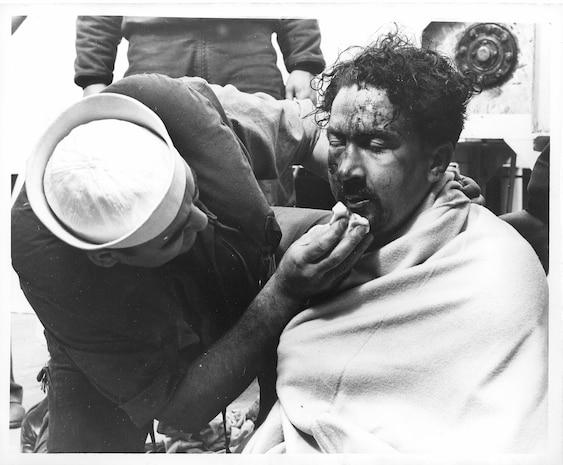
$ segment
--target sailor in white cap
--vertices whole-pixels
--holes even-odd
[[[196,234],[207,226],[207,217],[194,203],[197,198],[197,188],[190,168],[176,150],[158,117],[150,112],[138,112],[139,102],[121,95],[103,94],[96,98],[82,101],[73,107],[53,125],[30,158],[26,179],[28,196],[34,210],[43,223],[58,237],[72,246],[88,251],[88,257],[100,266],[109,267],[119,262],[131,265],[152,267],[161,265],[192,247]],[[61,131],[67,127],[59,123],[73,117],[73,112],[89,119],[92,115],[91,107],[108,109],[113,118],[88,121],[74,128],[66,135]],[[128,117],[126,110],[143,115],[134,122],[118,119],[114,116]],[[56,142],[56,135],[63,136],[51,152],[50,138]]]
[[[81,100],[58,117],[41,138],[27,165],[26,184],[12,211],[12,261],[24,293],[43,325],[51,358],[47,369],[49,416],[48,452],[128,452],[144,450],[145,439],[155,418],[183,431],[197,432],[239,395],[266,367],[282,329],[308,298],[331,288],[351,267],[370,241],[364,228],[344,236],[348,219],[316,227],[288,250],[272,277],[265,270],[279,240],[275,220],[255,178],[273,176],[282,163],[306,163],[319,140],[317,127],[302,116],[312,110],[311,102],[277,101],[266,96],[242,94],[231,87],[214,93],[204,81],[144,75],[124,79],[109,87],[106,92]],[[317,214],[317,218],[330,218],[330,211]]]

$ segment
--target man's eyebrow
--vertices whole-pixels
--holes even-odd
[[[326,129],[327,136],[328,135],[342,135],[342,131],[340,131],[336,128],[332,126],[328,126]]]
[[[351,137],[371,138],[375,137],[380,139],[387,140],[393,140],[399,135],[393,131],[391,131],[375,128],[361,128],[363,129],[356,128],[351,131]],[[327,127],[327,135],[333,135],[339,137],[347,137],[350,133],[344,131],[336,127]]]
[[[358,135],[365,137],[376,137],[385,140],[392,140],[396,137],[396,133],[392,131],[385,130],[374,128],[371,129],[358,131]]]

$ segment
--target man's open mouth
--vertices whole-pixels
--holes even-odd
[[[349,209],[353,211],[356,210],[360,210],[370,202],[370,200],[365,198],[366,197],[358,197],[348,196],[346,197],[345,198],[345,204],[348,208]]]

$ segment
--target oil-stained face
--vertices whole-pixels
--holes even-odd
[[[340,89],[333,103],[327,133],[329,141],[329,180],[335,198],[345,204],[349,210],[367,218],[377,243],[383,242],[407,220],[430,190],[431,184],[427,176],[430,159],[428,151],[424,149],[420,139],[400,117],[395,119],[395,109],[389,100],[385,90],[372,87],[362,88],[355,85]]]

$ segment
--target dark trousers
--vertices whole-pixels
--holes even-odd
[[[66,356],[50,343],[49,348],[51,355],[47,370],[48,384],[49,432],[46,449],[49,453],[66,452],[144,452],[147,429],[137,427],[123,410],[100,394],[82,373],[74,367]]]

